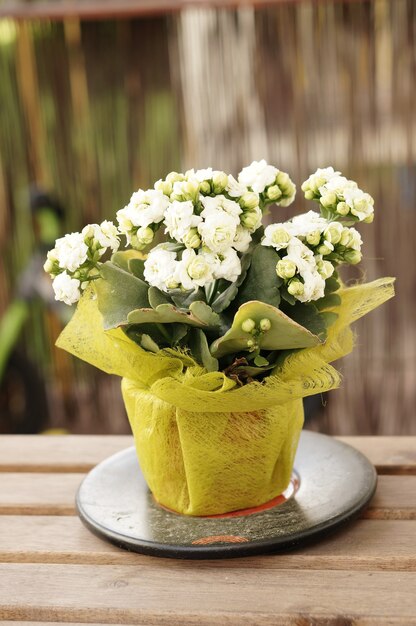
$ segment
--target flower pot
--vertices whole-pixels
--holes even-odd
[[[184,410],[159,398],[135,381],[124,379],[122,385],[123,396],[134,436],[138,458],[147,483],[155,498],[161,505],[182,514],[201,516],[219,514],[261,505],[282,493],[290,482],[296,450],[303,423],[303,405],[301,398],[272,408],[240,412],[204,412],[204,406],[195,405],[195,411]]]

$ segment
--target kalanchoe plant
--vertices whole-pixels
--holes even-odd
[[[127,206],[117,212],[118,227],[109,221],[86,226],[81,233],[72,233],[58,240],[54,249],[48,253],[45,270],[52,276],[56,299],[69,304],[75,303],[89,284],[93,282],[105,329],[122,328],[127,336],[148,352],[174,351],[186,358],[187,352],[208,371],[222,371],[240,385],[265,376],[288,351],[314,346],[325,340],[327,327],[334,321],[335,313],[327,310],[339,304],[338,267],[343,264],[357,264],[361,259],[361,236],[351,224],[373,220],[373,198],[331,168],[319,169],[301,185],[306,199],[318,202],[319,212],[310,211],[284,222],[262,226],[262,216],[270,205],[287,206],[294,200],[296,188],[289,175],[261,160],[243,168],[236,179],[224,172],[208,169],[171,174],[156,182],[153,189],[135,191]],[[149,249],[159,229],[168,240]],[[125,238],[127,250],[119,251],[121,236]],[[103,257],[109,249],[112,253],[111,259],[103,262]]]

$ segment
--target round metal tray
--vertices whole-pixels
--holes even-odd
[[[76,501],[79,516],[89,529],[99,536],[122,548],[156,556],[182,558],[218,558],[244,556],[252,554],[285,551],[319,538],[339,526],[358,516],[374,494],[377,478],[375,470],[366,457],[352,447],[325,435],[302,431],[291,482],[285,493],[260,507],[218,516],[204,517],[185,516],[165,509],[156,502],[149,491],[139,466],[134,447],[124,450],[103,461],[86,476],[78,491]]]

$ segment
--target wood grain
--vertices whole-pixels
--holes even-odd
[[[0,514],[7,515],[75,515],[75,494],[84,476],[84,474],[70,473],[0,473]],[[370,519],[391,519],[416,520],[416,476],[408,476],[380,476],[376,494],[363,516]]]
[[[230,561],[220,560],[213,563],[205,561],[200,563],[200,567],[244,567],[266,567],[276,569],[322,569],[416,571],[416,521],[359,520],[313,545],[273,558],[269,556],[260,556]],[[0,563],[29,563],[133,565],[147,566],[154,563],[154,559],[119,549],[91,534],[76,517],[36,516],[0,516]],[[164,568],[173,566],[176,561],[169,559],[159,559],[160,566]]]
[[[382,625],[400,617],[405,624],[414,624],[416,573],[401,572],[399,577],[392,572],[308,571],[270,569],[264,564],[256,568],[238,567],[233,563],[226,567],[201,567],[201,563],[176,561],[168,568],[162,567],[158,559],[153,559],[145,568],[128,566],[16,564],[0,565],[0,617],[4,619],[97,622],[189,624],[212,624],[217,623],[258,625],[284,623],[311,624],[315,620],[343,618],[345,623],[354,623],[354,619],[360,617],[359,624],[365,624],[368,617]]]
[[[18,437],[2,435],[0,439],[0,472],[87,472],[95,465],[114,453],[133,445],[133,438],[129,436],[90,435],[86,436],[73,435],[57,436],[27,436],[23,435]],[[376,466],[379,473],[384,474],[416,474],[416,437],[340,437],[339,439],[361,451]]]
[[[0,440],[0,472],[86,472],[107,457],[133,445],[133,436],[124,436],[90,435],[86,436],[72,435],[57,436],[37,435],[36,437],[28,435],[14,436],[1,435]]]

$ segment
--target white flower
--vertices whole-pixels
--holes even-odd
[[[68,305],[71,305],[78,301],[81,295],[80,286],[80,281],[71,277],[65,270],[53,280],[52,284],[55,294],[55,300],[62,301]]]
[[[168,207],[165,212],[165,216],[164,223],[166,226],[165,232],[169,233],[170,236],[178,241],[182,241],[184,236],[188,233],[190,229],[196,227],[202,221],[201,217],[194,214],[194,207],[192,201],[179,202],[181,201],[173,201]]]
[[[218,212],[222,212],[223,211],[235,218],[236,224],[238,224],[240,220],[239,216],[241,215],[242,211],[241,207],[237,202],[228,199],[223,195],[219,195],[212,197],[208,196],[200,198],[204,208],[201,213],[201,217],[205,218]]]
[[[158,223],[162,221],[164,217],[164,213],[169,204],[169,198],[162,193],[162,191],[151,189],[146,191],[138,190],[132,194],[129,204],[123,209],[117,213],[117,218],[119,222],[121,231],[126,232],[124,225],[128,225],[127,220],[131,222],[132,226],[137,227],[146,227],[154,223]]]
[[[233,248],[239,252],[243,253],[247,251],[251,242],[252,238],[250,233],[247,229],[240,225],[238,225],[234,239],[232,244]]]
[[[273,247],[277,250],[283,249],[287,247],[291,239],[292,235],[289,223],[275,223],[277,224],[272,224],[266,227],[264,235],[264,239],[261,242],[263,246]]]
[[[250,165],[246,167],[239,173],[238,178],[239,183],[251,188],[254,191],[261,194],[269,184],[270,186],[276,179],[279,170],[273,166],[269,165],[263,158],[261,161],[253,161]]]
[[[355,182],[347,179],[346,177],[340,175],[336,175],[331,178],[325,183],[319,187],[319,193],[323,196],[329,192],[334,192],[339,199],[343,199],[345,191],[352,188],[356,188],[357,186]]]
[[[283,258],[292,261],[296,264],[299,274],[303,280],[303,292],[295,295],[296,299],[302,302],[308,302],[324,297],[325,281],[319,273],[316,260],[312,251],[297,238],[293,237],[290,241],[287,250],[287,256]]]
[[[335,171],[333,167],[328,167],[326,168],[318,168],[315,173],[311,174],[307,180],[302,184],[301,189],[305,192],[309,190],[314,194],[318,192],[319,188],[335,177],[339,176],[341,172]]]
[[[348,228],[344,228],[341,236],[340,243],[341,245],[354,250],[359,251],[361,250],[362,243],[362,239],[360,234],[355,228],[352,227]]]
[[[94,236],[103,248],[111,248],[112,252],[116,252],[118,250],[120,243],[118,235],[118,231],[115,225],[111,221],[105,220],[96,228]]]
[[[297,237],[305,237],[309,234],[318,231],[322,233],[329,223],[316,212],[312,210],[308,212],[294,217],[290,222],[289,229],[292,234]]]
[[[175,286],[175,282],[173,279],[178,263],[175,252],[164,249],[162,244],[152,250],[151,250],[144,264],[144,278],[149,284],[158,288],[164,291]]]
[[[193,249],[186,249],[182,254],[182,259],[177,264],[174,277],[176,281],[182,285],[185,290],[190,290],[195,289],[199,286],[202,287],[214,280],[213,271],[213,266],[208,255],[204,254],[199,254],[197,255]]]
[[[362,191],[361,189],[350,187],[344,191],[344,199],[346,203],[350,208],[351,214],[357,217],[360,221],[364,220],[374,213],[374,200],[369,194]]]
[[[88,247],[85,243],[83,233],[72,233],[66,235],[63,237],[56,240],[55,247],[55,254],[60,267],[69,271],[72,272],[76,271],[87,259]]]
[[[118,250],[120,242],[118,235],[118,231],[115,225],[111,221],[105,220],[100,225],[96,224],[90,224],[84,227],[82,231],[82,234],[86,243],[90,240],[88,243],[90,247],[98,250],[101,257],[109,247],[114,253]]]
[[[232,246],[236,235],[238,222],[234,216],[227,213],[223,210],[204,210],[201,215],[205,218],[203,222],[198,225],[198,230],[202,238],[203,244],[216,253],[222,253]]]
[[[235,282],[241,273],[241,261],[236,251],[232,248],[231,248],[222,254],[217,256],[217,263],[214,263],[214,269],[213,271],[215,279],[220,279],[222,278],[230,282]]]
[[[212,167],[208,167],[210,168],[200,169],[196,171],[192,169],[186,172],[186,177],[192,179],[196,179],[199,183],[209,180],[211,180],[216,172],[214,171],[213,171]]]
[[[228,175],[228,183],[226,189],[227,193],[232,197],[240,197],[249,190],[247,188],[244,184],[239,183],[232,175]]]

